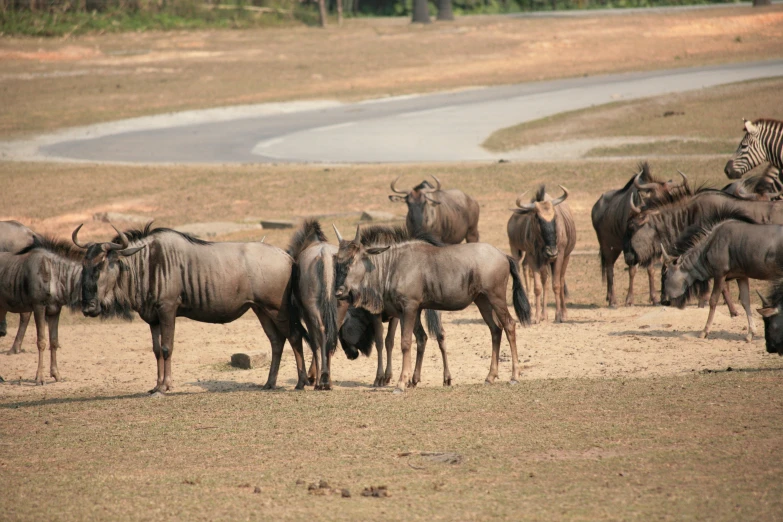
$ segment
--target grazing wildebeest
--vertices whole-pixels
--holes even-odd
[[[330,376],[331,358],[337,345],[338,325],[345,314],[347,303],[339,307],[334,294],[334,257],[337,252],[337,246],[330,245],[317,220],[308,218],[292,238],[287,251],[296,262],[297,282],[294,293],[300,304],[302,315],[308,331],[313,354],[313,359],[308,375],[310,382],[317,389],[331,390],[331,380]]]
[[[512,362],[512,383],[517,382],[519,374],[514,320],[507,308],[506,293],[509,275],[513,282],[513,303],[518,318],[523,324],[530,323],[530,309],[514,259],[489,244],[473,243],[439,247],[417,240],[381,247],[366,247],[361,244],[359,226],[353,241],[341,241],[337,257],[336,297],[376,314],[384,313],[401,319],[403,367],[395,392],[403,392],[411,379],[410,346],[416,317],[422,309],[445,310],[462,310],[472,302],[477,305],[491,332],[493,349],[490,370],[485,382],[493,383],[498,375],[498,362],[502,333],[504,329],[511,348]],[[496,324],[493,313],[500,321],[502,328]]]
[[[40,385],[44,384],[44,369],[43,356],[46,349],[46,326],[49,330],[50,363],[50,374],[56,381],[60,380],[56,357],[57,351],[60,347],[58,336],[58,327],[60,312],[64,305],[75,310],[80,305],[81,277],[82,272],[81,255],[66,243],[41,236],[35,236],[32,243],[17,253],[0,252],[0,309],[11,312],[33,314],[37,333],[38,363],[35,381]]]
[[[780,182],[778,169],[770,164],[767,169],[762,173],[751,176],[732,182],[722,188],[721,190],[742,199],[762,201],[771,201],[779,199],[783,190],[783,184]]]
[[[783,225],[759,225],[746,218],[746,221],[731,219],[714,223],[707,223],[686,231],[680,241],[689,243],[691,247],[678,257],[672,259],[664,252],[666,267],[664,293],[673,299],[684,295],[698,283],[712,279],[713,283],[708,320],[700,336],[705,337],[709,334],[718,298],[727,279],[737,279],[740,287],[740,299],[748,317],[748,332],[746,340],[750,341],[755,333],[755,328],[750,307],[749,279],[771,280],[783,276]]]
[[[341,324],[339,340],[349,359],[357,358],[359,352],[369,355],[374,340],[377,349],[378,361],[376,376],[373,386],[378,387],[389,384],[392,377],[392,353],[395,335],[399,321],[397,317],[387,315],[383,313],[375,314],[361,308],[351,307],[347,313],[345,322]],[[414,236],[405,228],[397,226],[374,225],[361,229],[360,242],[365,247],[374,247],[391,245],[412,240],[420,240],[438,247],[444,245],[426,233],[420,233]],[[451,386],[451,376],[448,364],[445,339],[439,311],[427,309],[425,313],[428,330],[435,338],[439,346],[443,363],[443,386]],[[428,338],[421,321],[421,312],[418,313],[413,331],[417,346],[416,363],[411,382],[412,387],[420,382],[423,359]],[[383,324],[388,320],[388,329],[385,341],[387,359],[385,371],[383,363]],[[335,226],[335,230],[339,242],[343,241],[339,232]]]
[[[238,319],[250,308],[256,314],[272,346],[272,361],[265,389],[275,388],[281,355],[287,338],[291,344],[295,355],[298,373],[297,389],[302,389],[307,381],[302,350],[303,333],[298,308],[291,295],[295,281],[293,272],[294,260],[281,249],[263,243],[212,243],[166,228],[151,229],[151,223],[142,230],[118,231],[112,242],[80,244],[76,238],[82,224],[72,234],[73,243],[83,249],[82,312],[90,317],[119,315],[130,318],[130,311],[135,311],[150,327],[158,371],[157,382],[151,393],[164,393],[172,389],[172,371],[171,367],[176,316],[186,317],[201,322],[225,324]]]
[[[763,308],[757,310],[761,315],[763,319],[765,327],[765,331],[766,349],[768,353],[778,353],[778,355],[783,356],[783,312],[783,279],[779,279],[774,285],[770,293],[766,299],[759,293]]]
[[[32,230],[18,222],[14,221],[0,221],[0,252],[7,252],[16,253],[31,245],[36,235]],[[9,353],[20,353],[22,350],[22,345],[28,324],[32,313],[26,312],[20,314],[19,322],[16,336]],[[0,309],[0,337],[7,336],[7,322],[6,320],[7,310]]]
[[[507,224],[507,230],[512,256],[518,261],[524,253],[524,258],[533,274],[536,310],[534,322],[547,321],[546,298],[546,289],[548,270],[552,272],[552,286],[556,307],[555,322],[562,322],[567,319],[565,283],[565,275],[571,253],[576,243],[576,230],[573,216],[568,205],[565,201],[570,193],[560,185],[564,195],[554,200],[545,192],[545,186],[541,185],[531,203],[522,203],[522,195],[515,201],[518,208],[512,209],[513,213]]]
[[[761,119],[754,122],[743,119],[745,134],[735,153],[725,166],[724,172],[729,179],[737,179],[764,161],[768,162],[778,169],[783,171],[783,121],[768,119]]]
[[[394,186],[400,177],[391,182],[391,190],[399,195],[389,195],[390,202],[406,202],[408,209],[406,225],[412,236],[424,231],[429,234],[435,239],[446,244],[457,244],[463,241],[470,243],[479,241],[478,223],[479,217],[479,206],[477,202],[463,192],[455,189],[441,190],[441,182],[433,175],[437,186],[433,187],[425,180],[408,192],[399,190]]]
[[[633,198],[638,201],[641,193],[650,194],[659,197],[665,194],[688,190],[687,180],[683,175],[683,181],[680,185],[671,181],[662,182],[654,178],[650,172],[649,165],[645,162],[639,166],[639,172],[630,178],[623,188],[604,193],[593,206],[591,214],[592,222],[598,239],[602,278],[607,284],[607,303],[612,308],[617,305],[614,289],[614,264],[623,251],[623,242],[630,214],[629,201]],[[629,287],[625,302],[626,306],[633,305],[634,289],[634,281],[637,268],[635,263],[629,265]],[[658,304],[658,298],[655,293],[654,268],[651,264],[647,268],[650,291],[650,303]]]

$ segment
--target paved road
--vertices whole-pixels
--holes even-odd
[[[49,140],[37,150],[38,157],[94,161],[155,163],[159,162],[192,163],[324,162],[345,163],[383,162],[467,161],[514,159],[514,153],[498,155],[487,152],[480,145],[494,130],[559,113],[607,103],[692,90],[740,81],[783,75],[783,60],[708,67],[598,76],[466,90],[457,92],[394,98],[351,104],[322,105],[320,109],[246,117],[236,110],[235,117],[192,124],[171,118],[171,126],[122,132],[121,124],[114,133],[93,138]],[[754,118],[762,115],[737,115]]]

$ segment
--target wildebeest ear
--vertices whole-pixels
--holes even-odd
[[[406,202],[406,196],[393,195],[389,195],[389,200],[392,202]]]
[[[757,309],[757,311],[762,317],[766,318],[770,318],[778,314],[779,312],[778,308],[776,307],[774,308],[763,308]]]
[[[146,244],[137,247],[133,247],[118,251],[118,254],[124,257],[130,256],[136,253],[146,247],[147,246]]]
[[[376,255],[381,253],[389,249],[391,247],[389,246],[386,246],[382,247],[373,247],[367,248],[366,253],[369,255]]]

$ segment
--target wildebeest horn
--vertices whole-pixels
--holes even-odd
[[[654,190],[658,188],[658,185],[655,183],[646,183],[644,184],[640,183],[640,178],[643,172],[644,171],[640,171],[634,179],[634,186],[639,190]]]
[[[686,185],[688,183],[688,179],[686,175],[681,171],[678,168],[677,171],[681,176],[683,179],[682,183],[676,185],[677,187]]]
[[[436,182],[437,186],[435,189],[435,191],[437,191],[441,190],[441,183],[439,179],[433,174],[432,176],[433,178]]]
[[[757,293],[761,299],[762,305],[765,308],[770,308],[771,306],[765,299],[761,293],[757,290]]]
[[[563,192],[563,195],[552,202],[553,207],[559,205],[565,201],[568,197],[569,193],[567,189],[561,185],[559,185],[559,186]]]
[[[516,204],[518,208],[519,207],[524,208],[526,204],[522,203],[522,197],[530,191],[526,191],[521,194],[520,194],[516,200]]]
[[[343,240],[343,239],[340,233],[335,224],[333,224],[333,227],[337,237],[338,243],[342,242]]]
[[[109,243],[108,251],[118,250],[122,250],[128,248],[129,244],[129,240],[125,234],[119,230],[112,224],[110,224],[115,231],[116,231],[121,242],[120,244],[114,243]]]
[[[83,249],[87,249],[91,244],[92,243],[89,243],[85,245],[80,244],[77,239],[77,237],[78,233],[83,226],[83,224],[81,224],[73,231],[72,236],[72,240],[74,244],[78,247]]]
[[[663,244],[661,242],[660,247],[661,245],[662,256],[664,264],[670,264],[672,260],[671,256],[668,255]]]
[[[639,214],[642,212],[641,208],[637,207],[634,203],[633,198],[633,194],[632,192],[629,199],[630,207],[631,211],[634,215]]]
[[[353,241],[354,243],[359,244],[360,244],[361,240],[360,226],[361,225],[357,224],[356,233],[356,235]]]
[[[265,237],[264,235],[260,241],[260,243],[264,243],[264,242],[266,238],[266,234]]]
[[[735,192],[735,196],[741,199],[754,201],[757,200],[757,196],[746,193],[743,187],[742,183],[738,184]]]
[[[394,180],[392,181],[390,187],[393,192],[399,194],[407,194],[407,192],[398,190],[395,186],[397,181],[399,180],[401,176],[399,176]]]
[[[425,199],[426,199],[431,202],[437,204],[435,205],[440,204],[440,202],[431,198],[428,194],[425,193],[424,195]]]

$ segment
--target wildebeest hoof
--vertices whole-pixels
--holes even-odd
[[[702,339],[703,339],[707,338],[708,334],[708,332],[703,331],[699,333],[698,337]]]
[[[518,384],[518,380],[515,379],[511,379],[510,381],[510,385],[514,385]]]
[[[384,379],[376,379],[373,383],[372,387],[373,386],[375,388],[379,388],[385,386],[386,382]]]
[[[150,395],[150,398],[157,399],[165,398],[166,394],[160,391],[156,391]]]
[[[751,333],[752,334],[747,334],[745,338],[745,341],[748,343],[752,342],[753,338],[753,334]]]
[[[271,390],[275,389],[275,385],[273,384],[267,383],[262,386],[263,391],[264,390]]]
[[[450,386],[452,385],[452,381],[450,376],[449,378],[445,379],[444,380],[443,385],[446,386]]]
[[[400,388],[396,388],[393,390],[393,394],[398,395],[398,394],[402,394],[406,391],[405,390]]]
[[[736,311],[731,311],[730,314],[731,317],[736,317],[740,315],[739,311],[738,311],[734,310]]]

